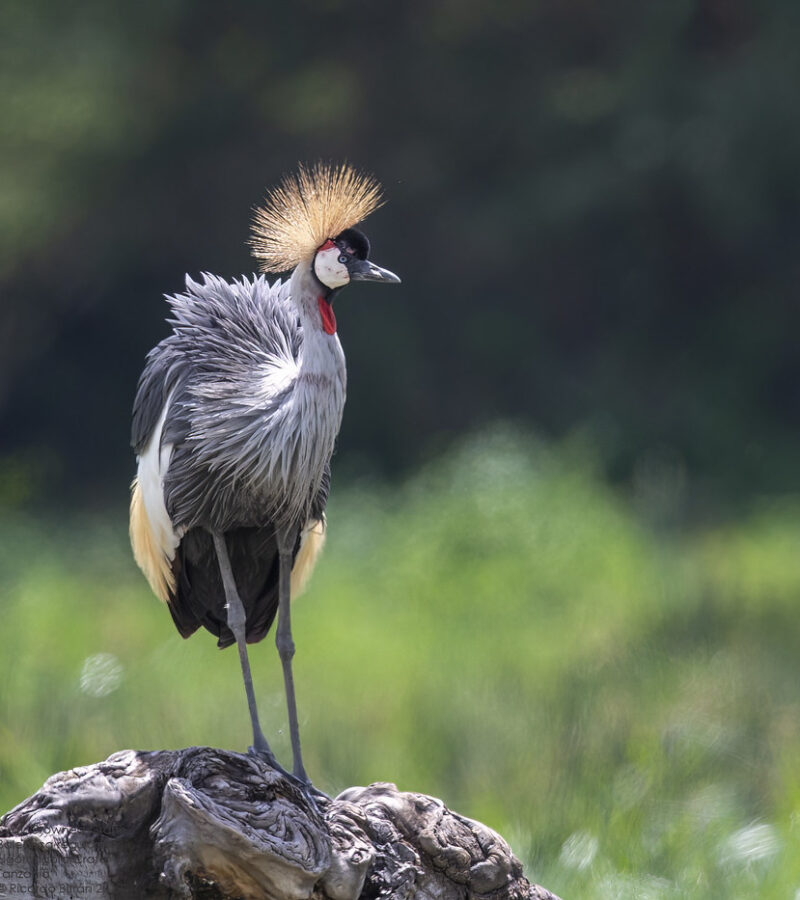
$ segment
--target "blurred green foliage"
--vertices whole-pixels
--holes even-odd
[[[376,259],[404,277],[391,297],[352,287],[336,307],[349,367],[349,399],[334,472],[330,544],[308,595],[296,606],[297,674],[308,768],[328,791],[381,778],[433,793],[506,834],[535,877],[566,898],[791,898],[800,888],[800,729],[797,600],[800,589],[800,509],[790,492],[800,490],[800,365],[796,292],[800,212],[799,5],[791,0],[544,1],[355,3],[303,0],[290,4],[188,0],[3,0],[0,11],[0,358],[0,810],[35,790],[50,773],[129,747],[246,746],[248,720],[236,660],[203,635],[182,643],[130,559],[121,504],[134,465],[127,444],[131,400],[146,351],[165,334],[163,293],[180,291],[184,272],[235,275],[253,269],[245,247],[250,210],[268,186],[300,159],[349,158],[383,180],[389,204],[367,223]],[[270,640],[252,652],[264,720],[282,758],[289,757],[280,669]],[[479,426],[506,419],[559,439],[552,445]],[[438,458],[390,488],[383,478]]]
[[[295,605],[296,669],[306,762],[316,782],[330,792],[379,779],[440,796],[454,809],[487,822],[507,837],[533,877],[566,898],[787,898],[800,889],[800,716],[798,712],[797,596],[800,591],[800,507],[794,502],[766,506],[739,523],[691,533],[642,522],[636,503],[610,491],[581,443],[550,447],[504,429],[472,438],[397,489],[366,482],[337,493],[330,509],[330,541],[309,593]],[[122,747],[157,748],[206,744],[244,749],[248,738],[247,712],[236,657],[219,651],[205,632],[183,643],[132,563],[120,517],[43,522],[15,513],[0,519],[0,577],[7,590],[2,606],[6,650],[0,657],[0,808],[9,808],[55,771],[96,760]],[[271,638],[251,650],[263,721],[281,759],[290,756],[279,662]]]
[[[686,466],[696,507],[708,496],[748,499],[765,490],[798,488],[800,358],[796,352],[800,109],[795,97],[800,65],[795,44],[800,8],[793,0],[657,0],[653,2],[564,0],[369,4],[306,0],[291,4],[173,0],[164,2],[4,0],[0,13],[0,455],[37,459],[51,501],[117,491],[133,468],[126,446],[130,403],[145,352],[165,333],[162,293],[180,291],[184,272],[214,271],[231,277],[253,268],[245,247],[250,210],[265,189],[300,159],[348,157],[383,179],[389,204],[368,222],[376,259],[402,274],[405,283],[390,298],[353,288],[336,308],[352,376],[341,458],[385,473],[411,468],[467,429],[501,418],[512,418],[555,436],[588,426],[608,473],[626,480],[649,453],[671,454]]]

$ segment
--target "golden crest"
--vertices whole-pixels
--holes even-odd
[[[254,257],[258,259],[263,272],[276,273],[290,270],[304,260],[310,260],[322,244],[361,221],[382,204],[381,187],[371,175],[357,171],[347,163],[336,165],[318,162],[309,168],[301,165],[296,173],[284,177],[278,186],[268,193],[265,204],[255,210],[250,245]]]

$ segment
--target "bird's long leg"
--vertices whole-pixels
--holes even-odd
[[[310,783],[302,762],[292,665],[295,648],[291,633],[290,584],[294,545],[297,533],[295,529],[278,529],[276,534],[279,554],[279,617],[276,635],[276,643],[283,667],[293,759],[293,773],[296,778],[308,784]]]
[[[271,763],[277,764],[275,758],[263,733],[259,721],[246,643],[246,614],[235,583],[224,535],[212,531],[213,539],[222,578],[226,599],[227,623],[234,635],[238,648],[253,732],[253,746],[255,750],[265,755]]]

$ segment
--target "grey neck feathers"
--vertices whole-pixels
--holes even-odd
[[[303,331],[303,341],[299,362],[301,374],[310,376],[323,375],[340,378],[344,385],[345,371],[344,354],[337,334],[329,335],[323,330],[318,298],[330,292],[314,276],[309,265],[304,263],[296,268],[291,276],[289,294],[298,310]]]

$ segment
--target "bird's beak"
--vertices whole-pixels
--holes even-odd
[[[348,269],[351,281],[371,281],[387,283],[400,283],[401,279],[396,275],[390,271],[382,268],[367,260],[353,259],[348,265]]]

